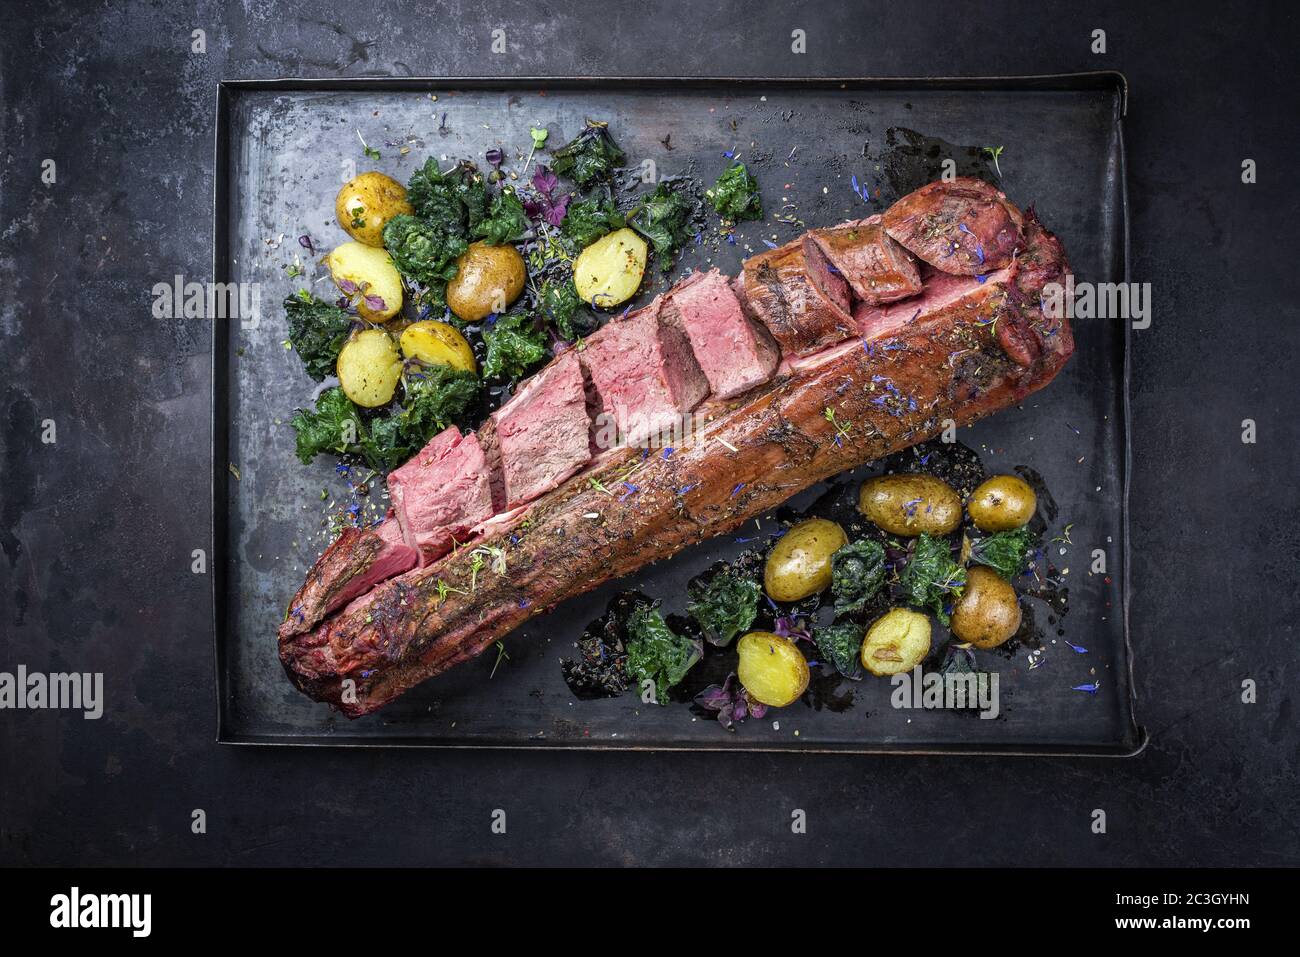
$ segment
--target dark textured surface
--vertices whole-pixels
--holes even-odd
[[[1289,241],[1296,203],[1289,164],[1300,145],[1294,128],[1296,19],[1277,4],[1227,18],[1188,13],[1063,12],[1025,3],[975,20],[946,6],[788,8],[789,4],[685,5],[671,17],[598,3],[587,17],[559,4],[454,5],[454,18],[412,3],[359,18],[357,5],[216,5],[29,6],[11,13],[3,41],[0,356],[0,577],[0,668],[104,670],[109,710],[97,723],[69,713],[0,712],[0,861],[11,863],[957,863],[1058,864],[1297,863],[1294,578],[1300,555],[1296,389],[1290,364],[1299,339]],[[1123,69],[1132,84],[1128,123],[1135,279],[1154,284],[1154,325],[1134,336],[1133,628],[1141,719],[1153,735],[1147,751],[1130,761],[644,754],[248,750],[215,746],[207,580],[190,573],[190,550],[208,544],[208,324],[151,318],[152,283],[209,273],[214,82],[221,77],[486,73],[983,74]],[[1107,29],[1109,54],[1089,53],[1092,29]],[[508,53],[489,54],[491,29],[507,29]],[[508,812],[509,835],[491,835],[491,809]],[[1242,186],[1240,162],[1256,159],[1261,182]],[[788,52],[793,28],[808,31],[808,54]],[[207,810],[208,834],[190,834],[191,809]],[[1106,809],[1109,834],[1089,833],[1092,809]],[[1259,704],[1240,704],[1242,679],[1258,682]],[[808,834],[789,833],[793,808],[808,811]],[[190,55],[192,29],[207,30],[207,55]],[[40,184],[40,162],[57,160],[58,184]],[[1242,419],[1258,422],[1258,444],[1241,444]],[[39,442],[45,418],[58,425],[57,444]]]

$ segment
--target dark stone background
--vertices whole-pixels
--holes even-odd
[[[613,3],[289,4],[8,4],[2,46],[0,157],[0,669],[105,671],[109,714],[95,723],[67,713],[0,712],[0,862],[49,864],[786,863],[1086,865],[1298,863],[1295,610],[1300,546],[1297,439],[1295,218],[1297,27],[1293,4],[1188,9],[1108,4],[1086,13],[1034,3],[968,4]],[[1128,126],[1134,279],[1154,283],[1154,326],[1133,336],[1133,627],[1140,717],[1153,740],[1132,760],[889,758],[776,755],[251,749],[216,746],[208,580],[190,573],[190,553],[209,539],[208,326],[150,317],[150,286],[161,279],[210,276],[215,81],[236,77],[500,74],[975,75],[1070,72],[1102,68],[1123,70],[1132,84]],[[508,809],[510,835],[491,836],[488,813]],[[509,54],[489,55],[492,28],[508,30]],[[790,835],[791,808],[809,812],[808,835]],[[1109,834],[1090,834],[1091,809],[1107,810]],[[1241,185],[1240,162],[1258,160],[1259,184]],[[190,834],[190,810],[208,811],[208,834]],[[807,30],[807,55],[789,53],[790,30]],[[1091,29],[1107,29],[1108,54],[1089,52]],[[207,30],[207,55],[190,55],[192,29]],[[57,185],[40,184],[43,158],[58,161]],[[57,421],[57,444],[39,443],[40,420]],[[1239,703],[1245,677],[1259,683],[1259,703]],[[1258,445],[1240,442],[1242,419],[1257,420]]]

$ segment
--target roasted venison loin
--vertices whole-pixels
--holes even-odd
[[[877,217],[817,231],[746,262],[743,275],[730,281],[715,271],[692,275],[644,308],[602,326],[581,352],[562,354],[530,380],[474,434],[448,429],[388,479],[393,506],[386,520],[369,529],[348,529],[322,556],[291,603],[278,637],[281,662],[298,689],[355,717],[373,712],[415,685],[476,655],[530,618],[563,601],[763,514],[815,482],[935,436],[951,421],[961,426],[1018,402],[1049,383],[1074,351],[1070,325],[1041,311],[1041,290],[1068,270],[1063,248],[1028,209],[1024,214],[988,183],[962,178],[923,186]],[[682,416],[695,416],[695,440],[664,450],[637,447]],[[618,431],[611,449],[596,423],[613,421]]]

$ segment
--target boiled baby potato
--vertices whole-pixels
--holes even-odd
[[[1036,496],[1031,486],[1020,477],[1013,475],[997,475],[986,480],[973,491],[967,507],[971,518],[977,527],[986,532],[997,532],[1015,529],[1025,525],[1034,515],[1036,508]]]
[[[896,474],[876,477],[865,481],[860,492],[858,507],[862,514],[880,528],[893,535],[912,537],[925,533],[934,536],[947,535],[961,523],[962,509],[960,497],[954,489],[938,478],[925,474]]]
[[[326,259],[332,278],[342,293],[355,303],[359,314],[370,322],[383,323],[401,311],[403,298],[401,277],[385,250],[356,242],[346,242],[335,248]]]
[[[864,668],[874,675],[887,676],[909,671],[921,664],[929,652],[931,645],[931,623],[926,615],[904,608],[894,608],[871,624],[861,647],[860,659]]]
[[[493,245],[477,242],[470,245],[466,252],[456,260],[457,274],[448,284],[446,292],[447,303],[455,315],[465,322],[477,322],[494,313],[503,313],[521,294],[525,281],[525,263],[515,247],[508,245]]]
[[[392,178],[380,172],[372,171],[362,173],[350,180],[341,188],[336,197],[336,216],[340,225],[353,239],[370,247],[383,248],[382,231],[388,221],[398,215],[412,215],[414,211],[408,200],[405,188]]]
[[[632,297],[640,286],[646,265],[648,249],[646,241],[631,228],[622,228],[605,236],[583,250],[573,263],[574,286],[581,298],[595,307],[608,308],[621,304]]]
[[[974,566],[968,570],[966,584],[961,597],[954,606],[951,616],[950,629],[955,637],[983,649],[997,647],[1014,635],[1020,627],[1022,612],[1014,589],[994,571],[984,566]]]
[[[444,365],[477,374],[476,361],[471,347],[462,334],[449,324],[434,320],[425,320],[410,324],[401,332],[400,347],[404,357],[417,359],[428,365]]]
[[[755,631],[743,635],[738,642],[739,663],[737,673],[740,682],[753,700],[772,707],[783,707],[798,699],[810,682],[810,671],[806,659],[792,640],[769,632]]]
[[[832,574],[831,559],[835,552],[848,543],[846,532],[837,523],[824,519],[809,519],[792,526],[779,540],[770,552],[765,565],[765,587],[768,595],[776,601],[789,602],[801,600],[822,591],[831,584]]]
[[[339,353],[336,369],[340,384],[346,396],[359,406],[371,408],[385,405],[392,399],[402,371],[402,362],[399,352],[388,333],[380,329],[365,329],[353,335]]]

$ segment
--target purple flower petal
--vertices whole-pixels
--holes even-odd
[[[352,295],[356,294],[358,291],[358,287],[356,283],[347,279],[343,279],[338,282],[338,286],[345,294]]]
[[[366,304],[372,311],[381,312],[386,309],[386,302],[381,296],[367,295],[364,298]]]

